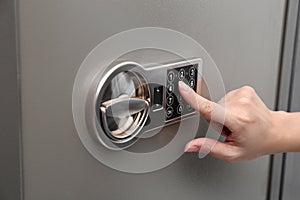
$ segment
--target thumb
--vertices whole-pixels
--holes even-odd
[[[227,143],[220,142],[209,138],[199,138],[192,140],[186,144],[185,148],[185,152],[198,152],[202,149],[201,148],[211,155],[220,159],[230,162],[232,162],[238,159],[238,151],[237,147],[234,146]]]

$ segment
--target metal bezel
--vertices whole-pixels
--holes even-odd
[[[103,137],[107,137],[113,145],[115,145],[117,149],[121,149],[125,146],[126,148],[135,142],[135,138],[139,135],[141,130],[146,122],[150,109],[146,109],[143,113],[141,117],[141,121],[137,124],[133,131],[133,134],[126,136],[128,137],[121,138],[117,138],[112,135],[109,134],[107,129],[106,127],[102,125],[101,120],[102,120],[101,113],[99,106],[101,103],[101,96],[103,96],[103,92],[102,88],[106,88],[110,81],[109,80],[117,74],[126,71],[130,71],[133,73],[135,73],[142,78],[144,82],[147,82],[143,74],[143,67],[137,63],[128,61],[124,62],[122,62],[118,64],[109,70],[102,78],[97,86],[96,93],[94,97],[94,108],[96,115],[96,123],[100,125],[98,127],[97,130],[97,138],[102,142],[100,143],[105,143]],[[105,136],[101,133],[104,132]],[[100,131],[99,128],[103,128]],[[149,92],[149,87],[148,90]]]
[[[151,106],[147,110],[144,114],[142,122],[137,125],[136,129],[132,135],[122,138],[115,138],[108,134],[106,129],[101,123],[101,112],[99,108],[101,101],[101,97],[104,90],[101,89],[108,87],[107,86],[110,82],[109,80],[117,74],[126,71],[130,71],[136,74],[142,78],[145,83],[149,84],[147,74],[150,74],[158,70],[167,71],[167,69],[174,69],[187,66],[188,65],[193,65],[197,64],[197,80],[196,91],[199,95],[201,88],[202,59],[198,58],[166,64],[153,66],[146,68],[139,64],[135,62],[127,61],[119,63],[107,71],[102,77],[96,86],[96,91],[93,96],[94,114],[96,117],[94,126],[93,130],[96,130],[96,133],[92,133],[93,137],[100,141],[102,144],[110,149],[117,150],[123,149],[130,146],[136,142],[141,134],[145,132],[173,124],[178,122],[182,120],[188,119],[197,114],[197,112],[195,111],[183,115],[167,121],[164,116],[164,122],[157,126],[148,128],[147,130],[143,128],[150,112],[154,113]],[[162,109],[165,111],[157,110],[155,112],[159,111],[165,114],[166,104],[166,91],[164,86],[163,97],[163,102]],[[149,97],[149,101],[152,106],[152,93],[149,85],[148,85]],[[166,73],[161,74],[161,80],[166,81],[167,75]],[[161,82],[162,86],[167,82]]]

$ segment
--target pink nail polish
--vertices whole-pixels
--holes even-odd
[[[199,151],[199,147],[195,146],[191,146],[193,147],[189,147],[189,148],[184,151],[186,152],[198,152]]]

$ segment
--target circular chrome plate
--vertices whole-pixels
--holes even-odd
[[[147,119],[149,110],[149,99],[150,94],[148,86],[145,80],[141,74],[134,69],[137,67],[141,67],[133,63],[124,62],[119,64],[107,73],[109,75],[103,78],[97,89],[99,93],[97,97],[96,111],[99,117],[98,120],[107,137],[114,143],[118,144],[122,143],[126,143],[130,144],[130,141],[134,139],[139,133]]]
[[[100,91],[99,90],[105,83],[101,81],[111,75],[107,73],[106,67],[123,55],[129,52],[144,49],[155,49],[167,51],[180,56],[180,58],[187,58],[200,57],[204,60],[206,72],[204,72],[205,82],[214,88],[209,88],[209,92],[211,96],[211,100],[215,101],[225,94],[225,89],[218,86],[223,86],[221,75],[213,60],[201,45],[187,35],[168,29],[152,27],[146,27],[125,31],[109,38],[98,45],[90,52],[81,65],[77,73],[74,83],[72,98],[72,108],[75,127],[82,143],[91,154],[99,161],[107,166],[120,171],[132,173],[144,173],[162,169],[177,160],[183,153],[184,144],[189,140],[194,138],[199,126],[199,115],[192,119],[181,121],[174,130],[172,126],[166,127],[167,132],[174,132],[174,138],[163,147],[154,151],[139,153],[129,151],[125,148],[134,143],[135,139],[131,139],[130,142],[119,144],[113,143],[111,139],[104,132],[99,122],[100,113],[99,108],[101,102],[97,102]],[[125,70],[119,70],[115,68],[118,73]],[[127,59],[130,60],[140,61],[139,59]],[[112,151],[108,149],[119,150],[121,151]],[[128,70],[133,67],[128,66]],[[141,63],[144,63],[141,58]]]

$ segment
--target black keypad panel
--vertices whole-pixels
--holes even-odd
[[[194,64],[196,65],[191,65],[177,68],[173,69],[167,70],[167,83],[165,104],[166,114],[166,121],[170,121],[171,120],[190,113],[194,112],[194,109],[188,104],[185,101],[180,95],[178,89],[178,81],[182,81],[189,85],[194,91],[196,91],[197,85],[197,77],[198,71],[197,73],[198,64]]]

